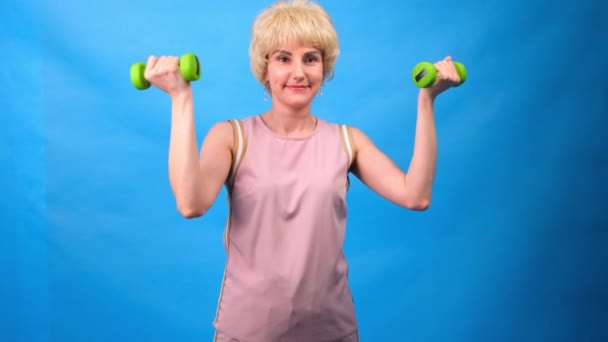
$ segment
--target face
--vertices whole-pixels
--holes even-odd
[[[300,109],[309,105],[321,87],[323,79],[323,62],[321,52],[317,49],[301,45],[289,45],[281,47],[269,55],[267,74],[267,80],[270,86],[270,91],[273,101],[296,109]]]

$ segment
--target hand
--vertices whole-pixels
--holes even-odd
[[[172,56],[163,56],[159,58],[153,56],[149,56],[146,66],[144,77],[153,85],[169,94],[172,98],[190,89],[190,84],[183,79],[179,67],[180,58]]]
[[[422,91],[426,91],[434,98],[449,88],[457,85],[460,81],[460,77],[457,72],[452,60],[451,56],[448,56],[442,60],[434,64],[434,65],[437,70],[437,76],[436,80],[431,87],[420,90]]]

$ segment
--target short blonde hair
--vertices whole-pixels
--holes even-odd
[[[266,86],[266,76],[269,54],[281,44],[292,42],[297,42],[311,45],[321,51],[323,60],[323,81],[328,81],[334,77],[334,67],[339,54],[338,37],[329,14],[319,5],[309,0],[293,0],[291,1],[278,1],[259,14],[254,21],[251,31],[251,41],[249,50],[251,69],[255,77],[262,85]]]

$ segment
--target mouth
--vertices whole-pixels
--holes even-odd
[[[301,91],[305,90],[309,88],[308,86],[300,85],[289,85],[285,87],[292,91]]]

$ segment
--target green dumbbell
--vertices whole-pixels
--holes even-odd
[[[198,80],[201,75],[201,68],[197,56],[191,53],[187,53],[180,58],[179,65],[181,74],[184,80],[189,82]],[[131,81],[135,88],[139,90],[143,90],[147,89],[152,85],[145,79],[144,75],[146,64],[142,62],[138,62],[131,65],[130,74]]]
[[[412,72],[412,78],[414,82],[418,87],[422,88],[426,88],[431,86],[435,82],[437,75],[437,70],[433,63],[427,62],[421,62],[415,66]],[[467,72],[465,67],[462,63],[458,62],[453,62],[457,72],[460,77],[460,83],[455,86],[458,86],[465,82],[467,76]]]

